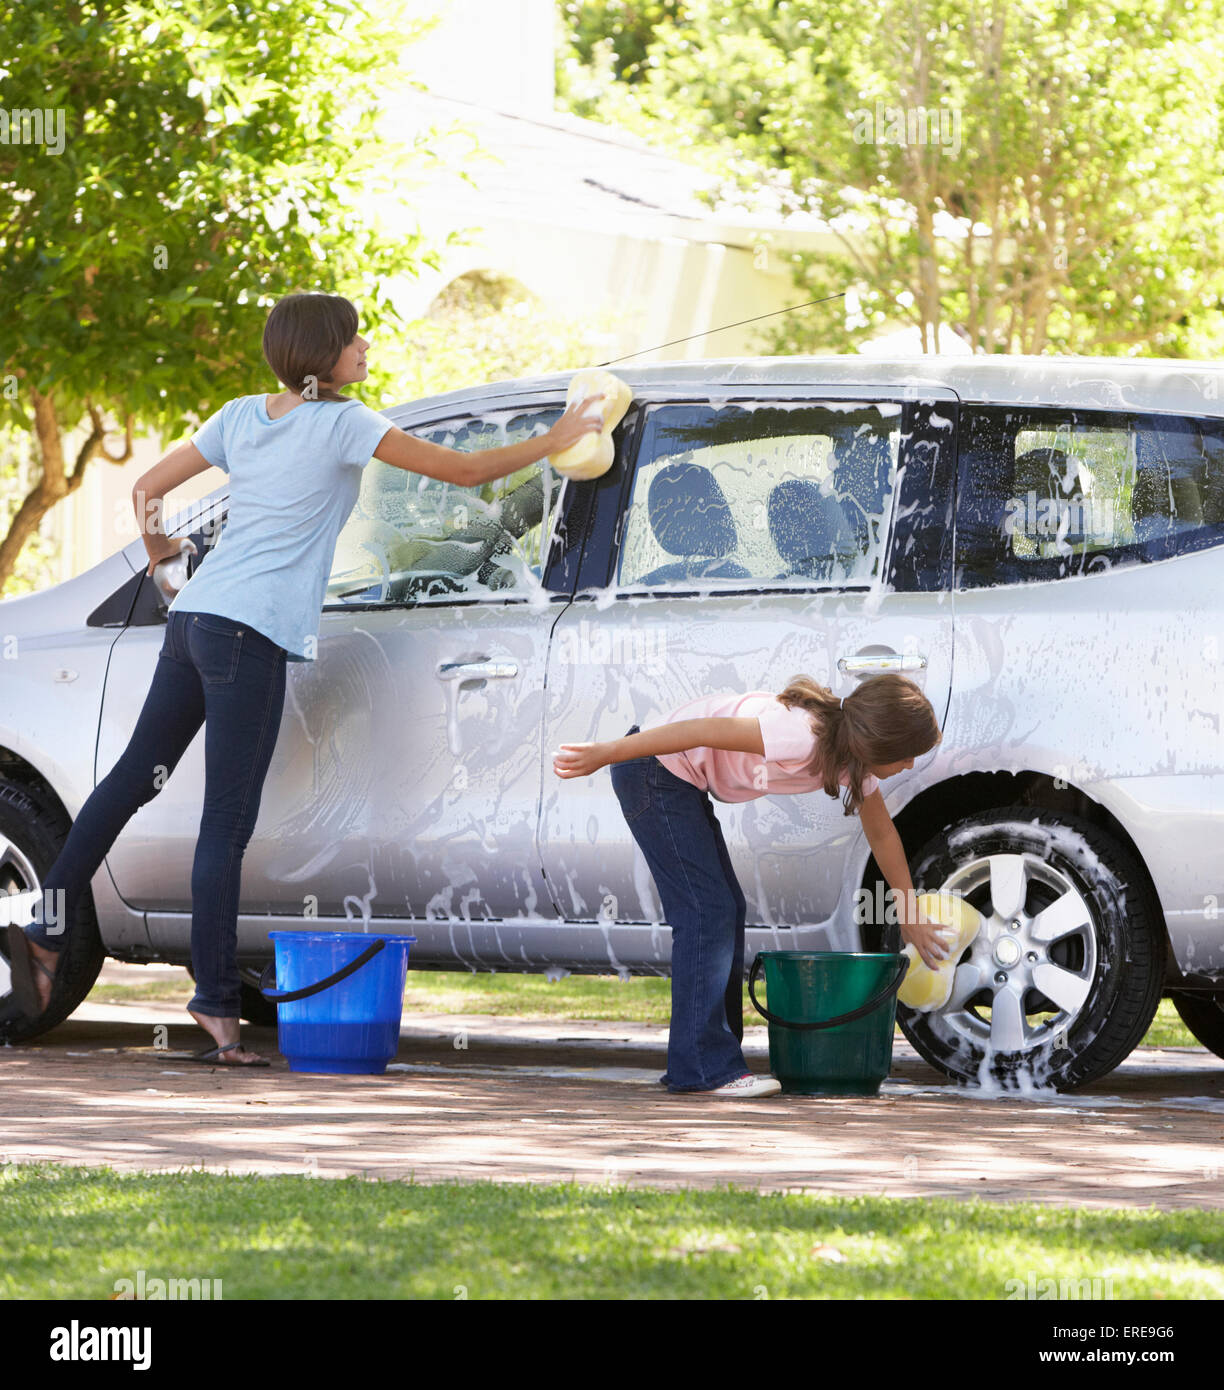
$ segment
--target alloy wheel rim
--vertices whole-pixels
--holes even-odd
[[[947,1044],[971,1046],[989,1055],[1032,1053],[1049,1044],[1065,1046],[1066,1035],[1079,1019],[1095,978],[1099,956],[1095,921],[1087,898],[1074,879],[1033,853],[999,853],[974,858],[951,874],[939,888],[963,896],[983,915],[982,927],[955,970],[952,992],[944,1009],[931,1015],[932,1026]]]
[[[31,862],[16,843],[0,834],[0,892],[5,894],[34,891],[41,889],[41,881]],[[10,995],[12,988],[11,971],[6,954],[0,954],[0,998]]]

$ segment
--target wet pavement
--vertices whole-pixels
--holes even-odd
[[[892,1073],[875,1098],[777,1096],[748,1102],[669,1094],[657,1081],[665,1063],[666,1028],[659,1025],[505,1019],[479,1015],[410,1015],[404,1019],[398,1056],[381,1077],[293,1073],[276,1050],[276,1029],[244,1026],[244,1042],[272,1059],[267,1069],[203,1066],[180,1059],[208,1041],[177,1003],[87,1003],[69,1020],[37,1043],[0,1050],[0,1161],[22,1163],[35,1160],[153,1170],[191,1169],[390,1178],[581,1182],[641,1186],[734,1186],[851,1195],[968,1197],[1085,1206],[1224,1207],[1224,1061],[1201,1048],[1139,1049],[1112,1074],[1075,1094],[994,1095],[952,1085],[898,1038]],[[767,1032],[749,1029],[744,1050],[754,1071],[768,1071]]]

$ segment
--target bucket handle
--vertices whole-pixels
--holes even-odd
[[[261,973],[260,992],[265,998],[274,1003],[291,1002],[319,993],[351,975],[384,949],[387,943],[385,939],[379,938],[371,943],[360,955],[328,977],[311,985],[290,991],[283,991],[270,987],[274,982],[275,961],[269,962]],[[268,972],[273,972],[270,980]]]
[[[908,970],[910,961],[908,956],[902,955],[896,976],[864,1004],[855,1009],[827,1020],[814,1022],[798,1022],[786,1020],[772,1013],[756,999],[754,986],[760,975],[763,957],[759,953],[753,960],[748,982],[749,995],[754,1008],[769,1022],[783,1027],[801,1031],[811,1031],[833,1028],[856,1020],[873,1011],[899,990]]]

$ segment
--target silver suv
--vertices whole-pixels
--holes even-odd
[[[239,942],[251,1019],[268,1021],[253,980],[271,954],[268,929],[298,924],[415,933],[414,967],[666,974],[670,943],[651,881],[604,776],[560,782],[549,757],[559,742],[616,737],[703,693],[777,688],[801,671],[845,694],[880,671],[901,671],[922,686],[941,720],[943,743],[884,788],[918,886],[962,892],[987,919],[938,1014],[899,1013],[904,1032],[928,1061],[959,1080],[991,1075],[1074,1087],[1107,1073],[1139,1042],[1165,992],[1202,1043],[1224,1056],[1224,934],[1219,915],[1224,797],[1224,420],[1219,371],[1205,364],[1042,359],[766,359],[654,365],[623,371],[635,401],[616,433],[617,465],[598,481],[563,483],[539,465],[478,492],[371,463],[338,548],[315,662],[291,666],[285,716],[244,870]],[[37,888],[85,795],[123,749],[151,679],[166,615],[138,541],[71,583],[0,605],[0,889]],[[829,797],[762,798],[719,810],[749,909],[748,949],[857,949],[896,945],[862,828]],[[202,799],[203,741],[198,738],[160,794],[131,820],[92,885],[97,931],[73,938],[50,1013],[30,1026],[0,997],[0,1025],[17,1041],[64,1019],[90,988],[103,957],[189,962],[191,861]],[[386,412],[401,427],[458,449],[494,446],[546,430],[562,411],[568,376],[554,375],[454,392]],[[204,564],[225,522],[224,489],[180,517]]]

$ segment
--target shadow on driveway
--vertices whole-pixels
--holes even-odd
[[[658,1025],[527,1021],[476,1015],[413,1015],[405,1019],[398,1057],[383,1076],[332,1076],[290,1072],[277,1051],[275,1029],[245,1026],[243,1039],[274,1062],[268,1070],[186,1064],[165,1054],[198,1050],[208,1041],[177,1005],[85,1003],[74,1017],[33,1045],[0,1049],[0,1155],[6,1163],[40,1160],[128,1169],[281,1172],[383,1178],[561,1181],[640,1186],[714,1186],[906,1197],[944,1196],[1087,1206],[1224,1207],[1220,1154],[1224,1128],[1224,1062],[1202,1049],[1140,1049],[1113,1074],[1074,1095],[988,1095],[953,1086],[898,1040],[892,1074],[876,1098],[775,1097],[741,1102],[668,1094],[657,1079],[665,1064],[666,1028]],[[744,1049],[754,1070],[768,1070],[766,1030],[750,1028]]]

